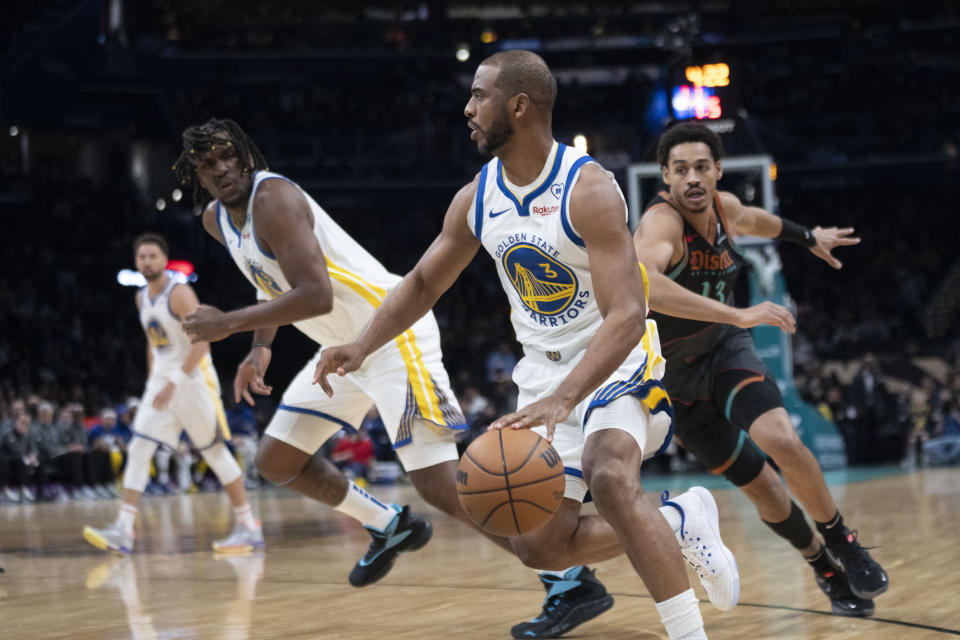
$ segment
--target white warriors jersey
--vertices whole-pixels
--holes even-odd
[[[527,355],[544,357],[556,362],[567,362],[586,348],[603,320],[596,302],[585,244],[572,224],[569,210],[571,194],[584,164],[596,161],[588,155],[574,148],[555,142],[543,170],[530,188],[519,188],[508,183],[499,159],[493,159],[481,169],[477,192],[468,219],[468,225],[495,261],[497,270],[512,307],[511,319],[518,339]],[[624,201],[624,222],[627,218],[627,207]]]
[[[241,229],[236,228],[227,211],[217,201],[217,222],[230,253],[240,270],[258,291],[258,299],[267,300],[280,296],[291,289],[274,255],[262,248],[257,240],[253,217],[253,207],[257,190],[264,181],[274,179],[285,180],[300,190],[310,207],[313,219],[313,232],[324,254],[333,289],[333,307],[331,312],[294,323],[299,330],[322,346],[350,342],[357,338],[388,291],[400,281],[400,277],[387,271],[385,267],[342,229],[309,195],[289,179],[276,173],[261,171],[255,174],[244,223]]]
[[[181,367],[191,347],[191,340],[181,325],[181,319],[173,313],[170,307],[170,298],[173,290],[178,284],[171,278],[160,294],[151,299],[149,289],[146,285],[139,290],[139,318],[151,349],[152,359],[151,375],[165,375]]]

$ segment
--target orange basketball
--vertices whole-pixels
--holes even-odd
[[[502,536],[515,536],[535,531],[549,521],[562,502],[565,487],[564,468],[558,453],[547,441],[528,429],[504,429],[487,432],[472,442],[460,459],[457,475],[457,489],[460,502],[469,517],[479,526],[490,533]]]

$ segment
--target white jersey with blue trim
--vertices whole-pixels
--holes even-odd
[[[555,142],[540,176],[527,188],[519,188],[508,183],[500,159],[491,160],[481,171],[472,208],[468,215],[468,225],[496,262],[497,270],[512,307],[511,319],[518,339],[527,355],[556,362],[567,362],[585,349],[602,323],[602,316],[596,302],[585,244],[570,221],[570,197],[583,166],[596,160],[577,149]],[[628,218],[624,200],[624,221]]]
[[[272,172],[260,171],[255,174],[244,223],[240,230],[235,227],[227,211],[217,201],[217,222],[230,253],[240,270],[257,290],[259,300],[268,300],[284,294],[291,288],[273,254],[264,250],[257,241],[253,218],[254,201],[258,189],[265,181],[273,179],[285,180],[300,190],[309,205],[313,220],[313,232],[324,254],[333,289],[333,308],[329,313],[293,323],[299,330],[319,344],[334,345],[352,341],[358,337],[389,289],[400,281],[400,276],[391,273],[338,225],[311,196],[288,178]]]
[[[181,319],[170,308],[170,299],[173,289],[179,284],[170,279],[164,289],[154,298],[150,298],[148,286],[144,286],[139,291],[139,319],[150,347],[152,358],[151,375],[165,375],[181,367],[191,347],[191,340],[182,327]]]

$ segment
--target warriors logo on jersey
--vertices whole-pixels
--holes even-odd
[[[535,246],[524,243],[513,246],[504,253],[502,260],[505,271],[525,306],[531,311],[544,315],[554,315],[562,312],[570,306],[578,293],[578,281],[573,271]]]
[[[251,261],[248,261],[247,265],[253,280],[258,288],[272,299],[282,295],[283,291],[275,279],[264,270],[261,265]]]
[[[158,349],[164,349],[169,347],[170,343],[168,335],[160,322],[156,318],[151,318],[146,325],[146,334],[152,346]]]

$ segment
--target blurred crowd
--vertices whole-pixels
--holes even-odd
[[[882,359],[869,352],[852,368],[853,377],[837,368],[831,369],[818,361],[809,362],[804,370],[797,372],[796,381],[804,400],[817,407],[823,416],[836,424],[845,441],[848,462],[852,465],[881,463],[899,460],[904,467],[952,464],[960,463],[960,343],[955,343],[943,363],[948,366],[941,371],[943,380],[939,381],[930,373],[911,365],[909,359],[893,356]]]

